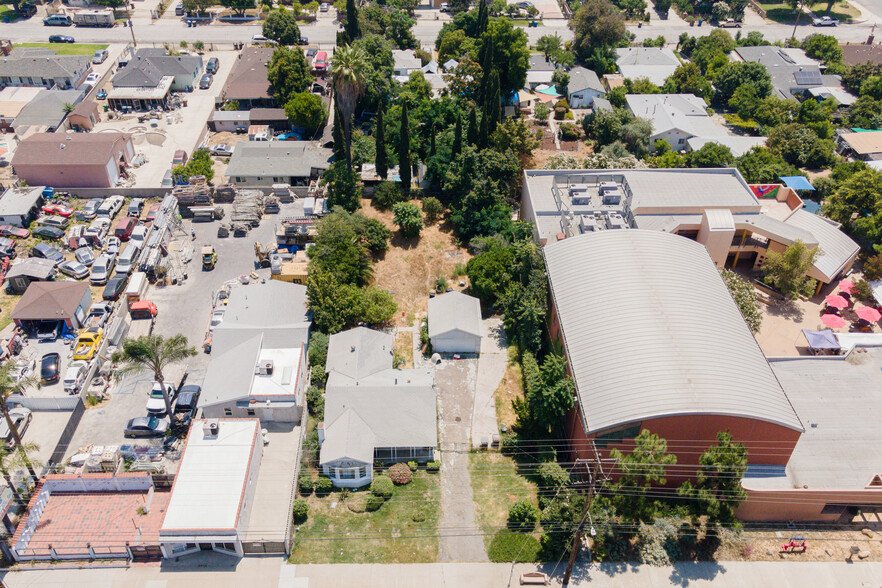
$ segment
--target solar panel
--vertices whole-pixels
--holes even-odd
[[[794,77],[798,85],[820,85],[822,81],[820,72],[813,70],[802,70],[794,72]]]

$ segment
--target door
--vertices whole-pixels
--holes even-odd
[[[274,409],[270,407],[266,407],[262,409],[261,421],[268,422],[273,422]]]

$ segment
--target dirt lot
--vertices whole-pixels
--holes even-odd
[[[532,166],[536,169],[542,169],[550,156],[562,153],[578,158],[583,158],[593,153],[593,147],[583,141],[577,141],[578,149],[573,150],[572,146],[568,149],[563,148],[565,144],[570,146],[570,143],[562,142],[562,149],[559,151],[554,148],[553,141],[550,148],[546,148],[544,144],[538,149],[534,150],[532,159],[533,161]]]
[[[879,529],[882,525],[878,525],[865,527],[871,536],[862,533],[861,528],[806,531],[801,529],[774,531],[744,531],[741,545],[722,545],[716,555],[716,560],[781,561],[844,561],[852,557],[856,562],[860,560],[875,561],[882,561],[882,536],[871,528]],[[783,553],[781,549],[795,535],[805,537],[807,548],[805,552]],[[852,547],[857,548],[858,553],[852,555]],[[860,554],[868,557],[861,558]]]
[[[394,232],[389,251],[374,264],[374,285],[390,292],[398,305],[399,312],[394,322],[397,326],[408,326],[413,325],[417,317],[426,315],[428,294],[434,287],[436,279],[441,275],[447,279],[449,286],[461,291],[469,285],[465,276],[453,279],[454,269],[458,266],[464,267],[471,256],[466,249],[456,243],[451,224],[445,219],[424,228],[419,238],[403,238],[394,228],[391,211],[380,211],[372,207],[370,200],[364,199],[361,212],[367,216],[379,219]],[[420,201],[413,200],[418,206]]]

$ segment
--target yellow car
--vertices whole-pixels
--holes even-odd
[[[94,355],[100,345],[103,329],[95,331],[88,331],[80,335],[76,342],[75,349],[73,355],[73,360],[90,360]]]

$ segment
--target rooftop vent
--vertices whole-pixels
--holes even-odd
[[[255,374],[262,375],[273,375],[273,370],[274,364],[272,360],[267,360],[257,363],[255,370]]]
[[[216,437],[219,432],[219,423],[218,419],[206,419],[203,424],[203,434],[208,437]]]

